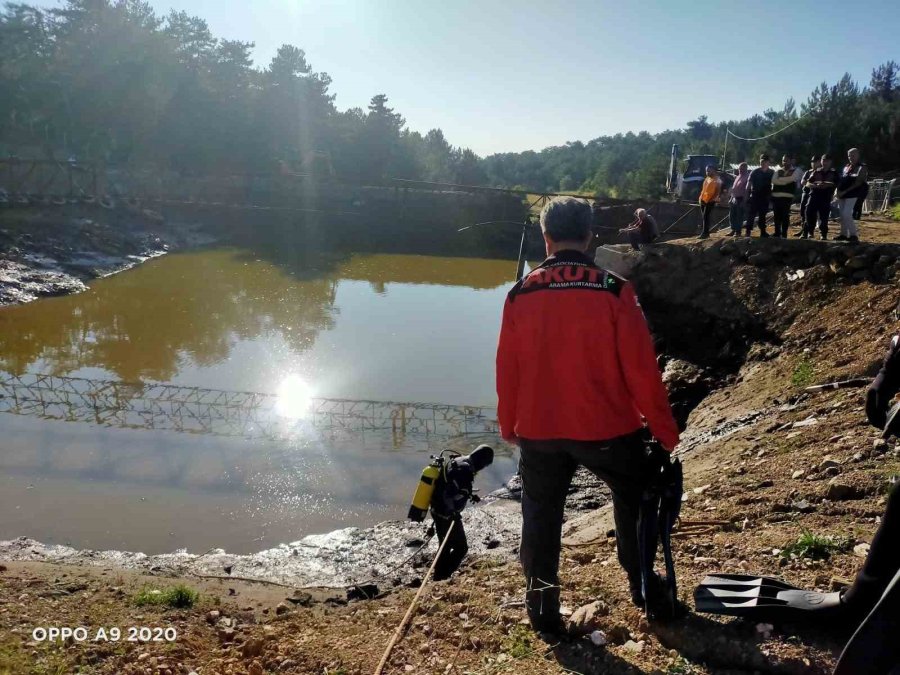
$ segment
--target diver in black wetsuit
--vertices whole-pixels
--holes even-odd
[[[434,581],[446,580],[457,570],[468,551],[467,540],[461,517],[461,512],[469,501],[478,502],[478,498],[473,492],[473,484],[476,473],[492,463],[494,451],[490,446],[480,445],[469,456],[457,456],[444,463],[436,480],[430,508],[439,543],[443,543],[449,532],[449,538],[435,564]]]

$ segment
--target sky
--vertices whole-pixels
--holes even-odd
[[[534,149],[621,132],[679,128],[702,114],[715,121],[744,118],[769,108],[780,109],[790,96],[801,103],[822,80],[832,85],[846,72],[867,85],[873,68],[889,60],[900,61],[900,5],[897,0],[868,0],[863,3],[829,0],[718,2],[704,0],[572,0],[565,2],[489,0],[243,0],[149,0],[160,15],[172,8],[205,18],[215,36],[254,42],[256,65],[266,65],[281,43],[291,43],[304,50],[314,70],[330,74],[338,108],[365,107],[372,95],[384,93],[414,131],[442,128],[451,144],[472,148],[479,154]]]

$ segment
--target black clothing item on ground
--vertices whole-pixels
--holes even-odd
[[[787,237],[788,230],[790,222],[790,210],[793,200],[785,198],[773,198],[772,201],[775,231],[774,234],[777,237]]]
[[[829,199],[816,198],[814,192],[806,206],[805,232],[810,238],[814,233],[817,221],[822,238],[826,238],[828,233],[828,224],[830,213],[831,204]]]
[[[449,540],[435,563],[434,580],[439,581],[449,578],[459,567],[468,551],[467,539],[460,513],[447,517],[432,513],[439,544],[443,543],[448,534],[452,522],[454,526],[449,534]]]
[[[769,207],[769,199],[767,194],[764,198],[750,198],[747,202],[747,212],[745,230],[748,237],[752,232],[754,220],[758,215],[760,234],[766,234],[766,218]]]
[[[869,422],[874,426],[881,429],[885,426],[887,413],[892,399],[900,390],[900,336],[894,336],[885,357],[881,368],[867,391],[866,411]]]
[[[700,201],[701,223],[701,236],[709,236],[710,232],[710,220],[715,207],[715,202],[706,202]]]
[[[520,439],[521,452],[519,466],[523,486],[522,503],[523,520],[520,559],[526,579],[526,605],[532,625],[539,630],[539,626],[555,622],[559,614],[560,589],[558,572],[565,501],[572,478],[579,464],[587,468],[610,487],[612,493],[619,562],[626,571],[632,595],[641,595],[641,576],[637,526],[641,496],[649,480],[645,467],[644,431],[604,441],[542,440]]]

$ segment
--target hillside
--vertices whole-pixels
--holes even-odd
[[[853,577],[883,509],[885,491],[900,472],[900,448],[882,441],[864,419],[864,388],[805,393],[808,385],[873,374],[900,317],[900,244],[866,244],[854,247],[818,241],[730,240],[715,238],[701,244],[686,241],[663,245],[642,256],[633,277],[660,347],[672,398],[688,421],[679,453],[686,463],[686,498],[682,515],[685,521],[714,521],[710,532],[675,539],[681,598],[692,608],[692,588],[709,571],[742,571],[781,576],[802,587],[828,590]],[[0,673],[28,672],[257,674],[274,672],[330,674],[371,673],[416,591],[403,587],[369,601],[346,601],[339,589],[294,593],[288,588],[235,581],[180,579],[202,593],[192,609],[161,609],[133,604],[134,594],[146,587],[165,589],[180,580],[116,570],[111,566],[67,568],[38,562],[26,552],[0,567],[0,634],[11,636],[0,648]],[[428,587],[410,629],[393,653],[387,673],[505,673],[828,673],[848,627],[764,626],[691,613],[685,621],[667,626],[648,624],[630,602],[616,561],[609,506],[589,511],[572,511],[566,526],[562,568],[564,605],[574,609],[598,600],[594,619],[610,643],[595,648],[587,639],[564,645],[546,644],[529,632],[521,602],[522,580],[511,548],[498,557],[471,559],[455,579]],[[28,632],[36,625],[176,626],[180,635],[175,643],[76,644],[52,647],[34,642]],[[834,538],[825,560],[781,554],[805,532]]]

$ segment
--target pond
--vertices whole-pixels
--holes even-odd
[[[493,442],[494,354],[503,300],[515,274],[515,261],[364,253],[321,253],[294,265],[251,250],[222,248],[173,254],[94,283],[85,293],[0,309],[0,373],[6,385],[0,417],[0,540],[21,536],[83,548],[137,550],[152,553],[221,547],[234,552],[252,552],[313,533],[403,518],[418,476],[429,455],[449,446],[465,452],[481,441]],[[483,493],[499,487],[516,469],[508,447],[477,480]],[[319,414],[310,418],[309,406],[319,406]],[[385,402],[435,405],[397,406]]]

